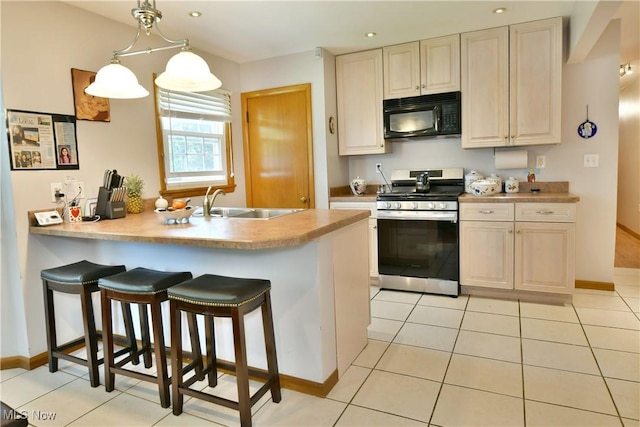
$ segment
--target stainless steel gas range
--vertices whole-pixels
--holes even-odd
[[[381,288],[450,295],[455,296],[459,295],[458,216],[458,198],[464,191],[464,173],[462,168],[442,169],[394,170],[391,174],[390,192],[378,193],[377,201],[378,259],[379,283]]]

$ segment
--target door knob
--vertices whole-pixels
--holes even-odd
[[[303,196],[299,199],[301,203],[305,203],[307,202],[307,198],[304,196]]]

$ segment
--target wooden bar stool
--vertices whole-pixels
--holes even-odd
[[[98,365],[104,362],[102,358],[98,359],[98,338],[102,338],[102,334],[96,331],[93,304],[91,294],[99,290],[97,281],[101,278],[124,272],[126,269],[124,265],[101,265],[84,260],[79,262],[40,271],[43,284],[47,337],[49,371],[53,373],[58,370],[58,359],[64,359],[88,367],[91,387],[97,387],[99,383]],[[75,339],[61,345],[57,343],[54,297],[53,291],[69,294],[75,294],[80,296],[84,331],[84,336]],[[137,347],[135,337],[133,333],[133,325],[129,306],[123,304],[124,319],[127,336],[124,343],[125,348],[118,351],[118,356],[127,352],[134,353]],[[88,359],[84,359],[68,354],[66,351],[84,342]],[[134,363],[138,363],[137,357]]]
[[[178,415],[182,413],[184,395],[190,396],[238,410],[242,426],[251,426],[251,407],[270,389],[273,402],[281,402],[281,393],[276,354],[275,340],[270,298],[270,280],[235,278],[206,274],[168,289],[170,303],[173,382],[172,386],[173,414]],[[194,376],[185,381],[182,363],[183,358],[181,324],[181,314],[182,312],[203,314],[205,318],[207,364],[201,376]],[[244,316],[260,307],[261,309],[268,369],[267,372],[248,366],[246,351]],[[217,366],[235,371],[237,380],[238,402],[190,388],[191,385],[208,375],[209,386],[217,385]],[[213,317],[231,317],[233,325],[235,363],[216,361]],[[249,387],[249,374],[266,381],[251,397]]]
[[[167,300],[167,289],[193,277],[190,272],[163,272],[139,267],[122,273],[100,279],[98,283],[101,293],[104,337],[104,348],[105,388],[108,393],[114,390],[115,373],[158,384],[161,407],[167,408],[170,404],[169,389],[170,382],[167,366],[165,343],[162,324],[161,303]],[[151,342],[148,331],[142,330],[143,340],[143,346],[136,353],[123,358],[116,363],[114,353],[111,300],[129,303],[138,303],[141,311],[141,319],[146,318],[147,305],[151,310],[151,322],[153,330],[154,342],[153,347],[157,371],[155,376],[123,368],[135,357],[141,354],[146,355],[151,353]],[[186,369],[195,368],[198,375],[202,370],[202,356],[198,346],[194,350],[193,361]],[[146,364],[147,360],[145,356],[145,366],[150,367]],[[197,329],[194,334],[197,338]]]

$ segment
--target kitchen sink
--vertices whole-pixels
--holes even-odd
[[[211,217],[255,219],[269,219],[295,213],[305,209],[282,209],[276,208],[272,209],[266,208],[246,208],[224,207],[215,207],[210,210]]]

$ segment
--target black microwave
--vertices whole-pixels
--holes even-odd
[[[430,95],[383,100],[384,139],[390,139],[447,135],[461,134],[461,93],[457,91]]]

